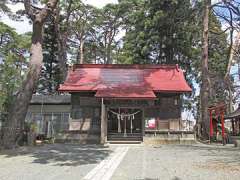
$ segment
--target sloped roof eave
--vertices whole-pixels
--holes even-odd
[[[192,92],[192,90],[187,83],[181,70],[173,66],[163,66],[162,68],[158,64],[156,67],[152,65],[150,66],[139,66],[133,65],[131,69],[131,65],[126,66],[116,65],[107,66],[95,65],[82,65],[78,66],[74,70],[72,69],[69,70],[67,78],[64,83],[60,85],[58,91],[63,92],[97,91],[100,89],[107,88],[113,86],[120,87],[124,86],[126,89],[131,88],[134,86],[139,86],[146,87],[150,89],[155,92],[172,93],[185,93]]]
[[[136,87],[134,88],[125,89],[119,88],[121,89],[115,88],[109,88],[98,90],[95,95],[95,97],[108,98],[133,98],[150,99],[156,99],[156,96],[152,90],[144,88],[145,87],[140,87],[136,88]]]
[[[240,109],[238,109],[233,112],[228,114],[223,118],[226,119],[232,119],[238,117],[240,117]]]

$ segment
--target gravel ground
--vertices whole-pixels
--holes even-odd
[[[231,146],[195,144],[196,145],[157,145],[153,146],[139,145],[129,145],[127,152],[114,172],[111,180],[166,180],[216,180],[239,180],[240,174],[240,150]],[[107,147],[96,145],[81,145],[60,144],[46,145],[40,147],[28,148],[23,148],[13,151],[0,152],[0,180],[76,180],[82,179],[98,165],[104,159],[109,158],[111,154],[114,154],[119,146],[115,145]]]
[[[52,145],[45,145],[40,147],[28,148],[24,148],[18,149],[14,151],[6,151],[0,153],[0,180],[67,180],[65,179],[74,180],[78,180],[82,179],[85,175],[110,154],[114,148],[108,148],[98,145],[81,145],[59,144]]]
[[[112,180],[125,180],[129,179],[140,180],[210,180],[240,180],[240,149],[235,148],[231,145],[224,146],[220,145],[212,145],[196,144],[194,145],[169,145],[155,146],[135,147],[130,148],[127,154],[112,177]]]

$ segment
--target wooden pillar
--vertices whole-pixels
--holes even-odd
[[[240,131],[240,121],[239,116],[236,120],[238,121],[236,121],[238,124],[238,132],[237,132],[239,135]]]
[[[234,123],[234,119],[231,119],[232,129],[232,134],[235,135],[235,128]]]
[[[216,119],[216,134],[217,138],[215,139],[218,139],[218,120],[220,116],[221,115],[217,114]]]
[[[210,134],[210,141],[213,136],[213,128],[212,115],[212,110],[209,110],[210,116],[210,124],[209,128],[210,126],[210,131],[209,136]]]
[[[179,118],[179,127],[178,129],[180,132],[181,128],[181,118]]]
[[[100,143],[103,144],[106,142],[107,130],[106,111],[104,103],[104,99],[102,97],[101,108],[101,134]]]
[[[224,110],[221,110],[221,122],[222,132],[222,136],[223,144],[225,145],[226,144],[225,139],[225,132],[224,119]]]
[[[142,136],[146,135],[145,134],[145,121],[144,108],[142,108]]]
[[[127,121],[126,123],[127,120],[126,117],[122,118],[124,119],[124,137],[127,137],[126,125]]]
[[[118,121],[118,133],[121,133],[121,117],[117,117]],[[119,112],[117,113],[121,114],[121,111],[119,107]]]

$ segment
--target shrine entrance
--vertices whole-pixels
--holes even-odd
[[[110,140],[129,140],[142,141],[142,125],[143,113],[141,109],[133,108],[109,108],[107,112],[108,127],[107,134],[107,139]]]

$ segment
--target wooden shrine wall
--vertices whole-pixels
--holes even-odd
[[[157,100],[125,100],[109,99],[105,99],[104,102],[107,108],[116,108],[120,107],[124,108],[139,108],[144,109],[144,113],[145,119],[154,118],[158,121],[158,129],[164,129],[179,130],[181,126],[181,110],[182,104],[180,94],[165,94],[157,93]],[[90,131],[94,132],[96,131],[100,131],[101,105],[101,100],[94,97],[94,93],[88,93],[73,93],[71,97],[72,107],[71,118],[72,116],[72,130],[76,130],[79,129],[83,131]]]
[[[153,118],[157,120],[157,129],[160,130],[180,130],[181,128],[181,112],[182,102],[180,96],[180,94],[157,94],[158,100],[155,101],[154,106],[150,106],[145,108],[145,110],[144,114],[146,119],[150,119]]]
[[[80,131],[89,133],[100,133],[101,110],[101,104],[100,100],[94,97],[94,94],[90,93],[73,93],[71,97],[72,108],[71,109],[71,115],[70,130],[73,131]]]

